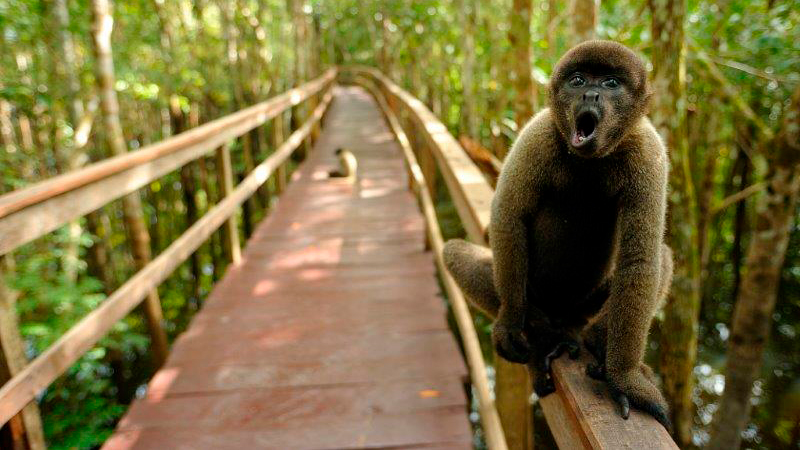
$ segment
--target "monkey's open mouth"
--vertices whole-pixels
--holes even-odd
[[[579,113],[576,119],[575,128],[572,138],[572,144],[574,147],[578,147],[582,146],[588,142],[593,138],[598,122],[597,114],[594,111],[588,110]]]

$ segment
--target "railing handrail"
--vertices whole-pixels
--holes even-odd
[[[77,170],[45,180],[0,196],[0,255],[8,253],[16,248],[141,187],[165,174],[207,154],[223,143],[242,135],[321,91],[336,77],[336,69],[330,69],[323,75],[298,87],[263,102],[212,121],[136,151],[106,159]],[[109,185],[97,190],[89,188],[105,182]],[[135,170],[149,165],[146,170]]]
[[[665,428],[650,416],[638,411],[632,411],[629,420],[623,420],[608,395],[606,388],[591,380],[584,373],[585,360],[573,361],[567,358],[560,358],[553,363],[553,377],[557,388],[556,392],[539,400],[552,433],[560,448],[591,448],[598,449],[627,447],[636,448],[645,445],[649,448],[670,449],[678,448]],[[420,101],[404,90],[375,68],[367,67],[351,67],[348,69],[375,81],[392,104],[398,102],[417,125],[433,154],[445,181],[459,216],[471,241],[487,246],[486,235],[489,223],[491,201],[494,191],[475,164],[442,122]]]
[[[197,250],[209,236],[231,217],[242,204],[281,166],[312,132],[315,125],[320,122],[333,96],[329,88],[322,100],[304,124],[297,130],[266,159],[252,170],[238,186],[192,225],[166,249],[109,296],[104,302],[73,326],[44,352],[17,373],[0,388],[0,424],[6,423],[40,392],[65,371],[108,332],[114,324],[134,308],[154,289]],[[227,126],[242,131],[234,137],[242,135],[280,112],[267,117],[268,113],[252,107],[231,115],[241,120]],[[286,108],[293,106],[301,101],[319,93],[335,79],[336,71],[332,70],[319,78],[302,86],[302,97],[289,98]],[[24,213],[28,208],[24,208],[0,220],[8,219]],[[255,106],[261,108],[275,104],[268,101]],[[227,137],[231,134],[224,129],[217,132]],[[207,136],[205,140],[216,140],[216,136]],[[32,196],[41,191],[31,190]],[[163,153],[153,158],[165,157]],[[283,95],[275,98],[286,99]]]

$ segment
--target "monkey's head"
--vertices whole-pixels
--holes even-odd
[[[623,45],[612,41],[593,40],[579,44],[567,52],[556,65],[550,83],[550,100],[557,127],[572,153],[585,157],[603,157],[613,152],[625,135],[645,113],[650,95],[645,67],[641,59],[632,51]]]

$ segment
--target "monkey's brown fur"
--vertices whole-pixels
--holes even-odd
[[[493,201],[489,234],[491,250],[460,240],[449,241],[443,250],[447,267],[466,295],[477,306],[496,318],[492,338],[500,356],[515,362],[527,363],[534,373],[534,386],[540,397],[555,390],[549,373],[551,360],[567,350],[576,357],[578,333],[582,330],[583,342],[599,363],[587,369],[592,376],[605,379],[626,418],[628,402],[647,412],[669,428],[667,403],[654,383],[652,372],[642,361],[651,320],[668,291],[672,275],[672,254],[663,241],[669,164],[663,143],[645,115],[649,93],[644,65],[632,51],[618,43],[592,40],[576,46],[564,55],[555,68],[550,85],[550,108],[540,112],[525,126],[504,163]]]

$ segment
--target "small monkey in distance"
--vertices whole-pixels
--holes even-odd
[[[342,148],[337,148],[334,153],[338,157],[340,168],[329,172],[329,178],[348,178],[351,182],[355,180],[357,176],[357,166],[358,166],[356,158],[349,150]]]
[[[459,240],[450,240],[443,249],[447,267],[469,300],[495,318],[492,339],[499,355],[510,361],[527,364],[533,374],[535,392],[542,397],[556,390],[550,374],[551,362],[565,351],[577,358],[579,335],[597,362],[586,369],[590,376],[606,381],[614,400],[620,404],[623,417],[628,418],[630,404],[646,412],[670,428],[668,405],[656,385],[652,371],[643,361],[648,332],[654,314],[668,292],[672,276],[672,253],[664,243],[668,163],[666,148],[645,114],[650,94],[644,63],[627,47],[611,41],[588,41],[569,50],[556,65],[549,85],[550,108],[542,110],[524,127],[504,163],[492,204],[489,233],[490,249]]]

